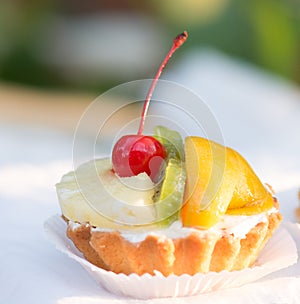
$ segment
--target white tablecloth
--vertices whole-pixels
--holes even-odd
[[[64,172],[72,169],[72,137],[61,132],[27,126],[0,124],[0,204],[1,208],[0,251],[0,303],[115,303],[139,303],[139,301],[117,297],[100,288],[78,264],[61,253],[47,240],[43,231],[43,223],[49,216],[60,212],[54,186]],[[297,87],[244,64],[212,52],[194,52],[187,55],[176,69],[166,74],[166,78],[182,83],[202,96],[214,112],[220,122],[227,144],[237,149],[250,161],[263,179],[274,185],[282,204],[282,212],[286,220],[295,222],[294,209],[297,205],[297,189],[300,185],[300,144],[299,140],[300,120],[300,93]],[[300,267],[298,263],[293,269],[276,275],[272,280],[247,285],[238,289],[226,290],[184,299],[150,300],[146,303],[300,303]],[[297,228],[292,231],[300,244]]]

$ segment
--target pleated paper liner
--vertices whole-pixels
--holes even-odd
[[[199,273],[193,276],[185,274],[180,276],[172,275],[165,277],[160,272],[156,272],[154,276],[147,274],[141,276],[134,274],[127,275],[123,274],[118,274],[104,270],[88,262],[66,236],[66,224],[58,214],[48,219],[45,223],[45,229],[48,236],[54,243],[57,249],[63,252],[81,264],[91,275],[96,281],[108,290],[116,294],[129,296],[134,298],[143,299],[166,297],[177,297],[193,295],[213,291],[220,289],[236,287],[255,281],[273,272],[287,267],[296,263],[298,257],[296,244],[287,230],[281,226],[277,229],[272,237],[261,252],[253,267],[238,271],[232,271],[210,272],[205,274]]]

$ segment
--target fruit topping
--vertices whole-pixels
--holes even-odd
[[[163,172],[163,181],[157,186],[155,195],[153,199],[155,204],[157,220],[158,220],[161,227],[170,225],[174,221],[179,219],[179,212],[182,206],[186,178],[184,162],[183,163],[184,155],[184,148],[181,136],[178,132],[162,126],[157,126],[154,131],[154,137],[162,143],[167,152],[167,165]]]
[[[232,149],[228,148],[209,140],[199,137],[187,137],[185,143],[186,170],[187,178],[185,192],[184,205],[181,211],[181,218],[184,226],[196,226],[206,229],[211,227],[220,220],[225,213],[242,215],[255,214],[271,209],[273,205],[272,196],[260,181],[249,165],[242,156]]]
[[[238,177],[238,169],[235,165],[235,154],[228,153],[225,147],[216,143],[200,137],[187,137],[185,143],[185,157],[187,178],[185,192],[184,204],[181,211],[181,218],[184,226],[194,226],[208,228],[218,222],[225,213],[232,197]]]
[[[163,126],[156,126],[154,130],[154,136],[164,147],[168,156],[168,158],[173,158],[179,160],[184,161],[184,147],[181,135],[176,131],[172,130],[169,129]]]
[[[263,184],[245,159],[237,152],[233,151],[236,154],[237,164],[236,166],[239,168],[239,178],[229,205],[226,214],[250,215],[255,214],[269,210],[273,207],[273,199],[272,194],[268,188]]]
[[[114,146],[112,153],[112,163],[114,172],[121,177],[127,177],[136,175],[145,171],[150,176],[153,181],[156,181],[167,153],[158,140],[151,136],[143,136],[144,125],[150,101],[157,82],[162,72],[172,55],[187,39],[187,33],[183,32],[174,39],[172,46],[158,70],[150,86],[143,108],[138,133],[135,135],[127,135],[119,139]]]
[[[146,173],[142,173],[137,176],[126,178],[119,178],[111,171],[111,162],[109,158],[104,158],[84,163],[75,170],[64,175],[61,180],[56,186],[61,208],[64,216],[73,221],[82,223],[87,222],[94,226],[100,227],[129,230],[141,228],[144,229],[145,224],[151,228],[151,224],[156,221],[156,211],[153,202],[154,189],[152,181]]]
[[[160,222],[160,226],[169,226],[173,222],[179,218],[179,212],[182,206],[186,175],[185,174],[185,170],[181,162],[171,157],[168,162],[167,166],[165,170],[165,174],[163,182],[158,197],[157,203],[155,204],[156,210],[156,214],[157,218]]]
[[[113,167],[114,171],[121,177],[127,177],[137,175],[140,173],[145,172],[148,174],[153,181],[156,181],[158,176],[164,160],[166,156],[166,152],[162,144],[157,140],[150,136],[136,135],[127,135],[120,138],[114,147],[112,155],[112,159]]]

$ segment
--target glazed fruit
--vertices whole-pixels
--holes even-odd
[[[249,165],[241,155],[232,149],[223,146],[216,143],[200,137],[187,137],[185,144],[186,167],[187,177],[184,205],[181,211],[181,217],[184,226],[193,226],[209,228],[219,221],[225,213],[230,214],[245,215],[256,214],[271,209],[273,205],[272,196],[264,186]]]
[[[156,221],[156,211],[153,202],[154,189],[152,181],[147,174],[143,173],[139,175],[128,178],[119,178],[111,171],[111,162],[109,158],[105,158],[85,163],[75,170],[64,175],[61,180],[56,186],[61,208],[64,216],[73,221],[78,222],[89,222],[91,225],[101,227],[127,230],[138,229],[137,225],[142,222],[151,224]],[[136,206],[142,206],[142,208],[133,208]]]
[[[178,219],[179,212],[182,206],[183,195],[184,191],[185,183],[185,171],[183,167],[181,162],[173,158],[171,158],[168,162],[167,166],[165,170],[165,174],[156,205],[156,212],[157,220],[160,221],[160,226],[169,226],[173,222]]]
[[[167,152],[167,163],[166,167],[162,172],[162,181],[160,185],[158,185],[156,193],[154,197],[154,201],[156,208],[156,216],[160,227],[168,226],[174,221],[179,219],[179,212],[182,206],[186,176],[184,162],[183,163],[184,155],[184,148],[181,135],[177,131],[161,126],[156,126],[154,130],[154,137],[163,144]]]
[[[236,156],[232,153],[228,153],[226,148],[216,143],[200,137],[187,137],[185,143],[185,152],[186,172],[187,176],[185,192],[184,204],[181,210],[181,217],[183,226],[195,226],[205,228],[209,228],[219,221],[221,217],[225,214],[231,199],[238,180],[238,168],[235,166],[236,162]]]
[[[171,130],[163,126],[156,126],[154,130],[154,136],[164,147],[167,153],[168,157],[168,158],[172,158],[177,159],[181,161],[184,161],[184,147],[181,135],[176,131],[175,130]]]
[[[258,177],[245,159],[237,152],[232,150],[232,153],[236,153],[236,158],[238,162],[237,165],[239,169],[239,176],[237,184],[226,213],[231,214],[246,215],[250,215],[255,214],[269,210],[273,207],[273,199],[272,195],[268,190],[262,183]]]
[[[149,89],[143,108],[139,129],[137,135],[127,135],[119,139],[114,146],[112,153],[112,163],[114,172],[121,177],[136,175],[145,171],[155,183],[162,167],[163,161],[166,156],[166,152],[163,146],[152,136],[142,136],[143,132],[146,115],[153,92],[157,82],[162,72],[172,55],[187,39],[187,33],[183,32],[174,39],[172,46],[157,72]]]
[[[112,162],[114,165],[114,171],[121,177],[127,177],[137,175],[145,171],[153,181],[157,181],[160,170],[162,168],[163,162],[166,156],[166,152],[162,144],[157,140],[150,136],[136,135],[128,135],[120,138],[114,147],[112,154]]]

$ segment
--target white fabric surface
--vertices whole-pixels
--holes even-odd
[[[43,224],[46,218],[60,211],[56,198],[54,185],[63,173],[72,168],[72,137],[58,132],[15,125],[0,125],[0,203],[1,209],[0,228],[0,303],[104,303],[143,303],[143,301],[118,297],[107,292],[97,285],[78,264],[61,253],[46,239],[43,230]],[[203,53],[195,52],[187,55],[176,69],[166,75],[168,79],[180,82],[200,94],[211,107],[221,124],[226,143],[240,151],[251,163],[262,178],[275,186],[282,204],[282,212],[286,220],[295,221],[294,209],[297,205],[297,190],[300,185],[300,145],[298,133],[300,129],[300,93],[298,88],[244,64],[212,52]],[[247,285],[237,289],[226,290],[184,299],[150,300],[144,303],[296,303],[300,303],[300,268],[299,263],[294,268],[277,273],[272,280]],[[292,231],[300,246],[299,231],[293,226]]]

